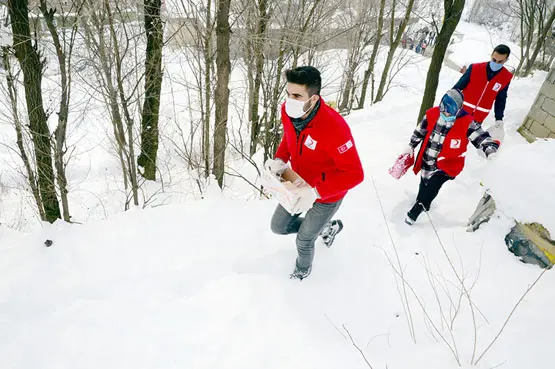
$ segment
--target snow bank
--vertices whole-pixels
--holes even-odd
[[[554,163],[555,153],[555,139],[539,140],[531,144],[524,144],[509,146],[503,149],[495,160],[488,166],[487,171],[484,171],[483,182],[490,190],[497,204],[498,209],[508,216],[513,217],[522,222],[537,222],[543,224],[550,232],[555,237],[555,167]]]

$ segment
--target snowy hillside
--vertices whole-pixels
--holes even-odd
[[[14,369],[76,369],[95,368],[134,369],[174,368],[215,369],[335,369],[339,368],[440,369],[462,368],[551,369],[555,273],[548,270],[521,301],[505,327],[506,318],[542,271],[536,266],[521,264],[507,249],[502,238],[514,224],[512,217],[540,221],[551,227],[549,212],[554,201],[522,197],[520,202],[512,202],[530,182],[514,179],[513,167],[525,168],[548,188],[555,177],[543,163],[530,163],[539,153],[554,152],[554,141],[530,145],[516,132],[544,79],[545,72],[511,83],[506,114],[507,133],[503,150],[493,163],[481,158],[470,147],[466,172],[444,187],[429,213],[431,220],[424,214],[412,228],[402,222],[418,191],[418,178],[410,173],[397,182],[386,172],[410,137],[421,101],[429,59],[414,55],[414,61],[398,74],[404,88],[393,88],[382,102],[347,116],[367,175],[365,181],[347,196],[338,214],[346,226],[330,250],[318,243],[312,276],[301,282],[288,280],[295,258],[294,236],[275,236],[268,227],[276,202],[258,199],[242,179],[233,180],[223,195],[214,185],[200,196],[196,191],[196,183],[175,160],[166,162],[175,172],[169,195],[153,208],[123,212],[114,199],[119,187],[113,181],[114,159],[100,154],[106,131],[94,121],[79,128],[84,150],[71,174],[80,181],[75,201],[80,200],[76,215],[85,225],[57,223],[37,229],[27,217],[16,191],[6,187],[2,204],[3,220],[29,232],[19,232],[0,224],[0,367]],[[466,233],[464,225],[484,192],[481,181],[503,198],[497,216],[475,233]],[[491,38],[472,32],[470,48],[463,42],[455,45],[454,55],[465,55],[475,62],[488,60]],[[438,94],[452,87],[460,75],[457,71],[443,68]],[[253,167],[238,159],[233,167],[253,181],[257,180]],[[161,147],[162,158],[175,155],[167,140]],[[168,57],[168,71],[177,73],[178,59]],[[458,31],[463,33],[476,27],[462,22]],[[332,88],[324,92],[324,99],[336,99]],[[331,67],[323,79],[334,79]],[[166,105],[163,114],[172,115],[172,108]],[[44,240],[53,240],[52,246],[45,247]],[[488,350],[501,328],[502,333]]]

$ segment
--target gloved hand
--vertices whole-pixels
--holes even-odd
[[[269,158],[266,162],[265,161],[264,167],[269,171],[275,175],[280,176],[288,167],[288,165],[282,160],[278,158],[274,159]]]
[[[505,132],[504,131],[504,124],[502,120],[496,120],[495,124],[488,128],[487,131],[490,135],[492,139],[500,145],[503,141]]]
[[[291,213],[292,215],[302,213],[308,210],[312,207],[314,203],[319,197],[317,190],[309,186],[304,186],[298,188],[295,192],[298,198],[295,205],[294,205]]]
[[[401,153],[400,155],[411,154],[414,152],[414,148],[410,145],[407,145]]]

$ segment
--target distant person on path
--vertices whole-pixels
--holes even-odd
[[[296,243],[298,254],[291,279],[304,279],[311,273],[316,239],[321,236],[326,246],[331,246],[335,237],[343,228],[342,220],[332,220],[348,191],[363,181],[364,175],[361,162],[349,127],[341,115],[325,103],[320,96],[321,82],[320,72],[312,66],[303,66],[285,71],[287,99],[281,107],[281,119],[283,127],[283,137],[274,159],[268,159],[265,164],[266,169],[278,176],[284,172],[290,163],[293,170],[308,183],[310,187],[301,187],[298,194],[299,198],[291,214],[282,206],[278,204],[271,221],[271,228],[274,233],[282,235],[296,234]],[[299,216],[306,211],[305,218]]]
[[[463,95],[460,90],[450,89],[442,98],[439,106],[431,108],[427,111],[425,116],[413,132],[409,145],[402,154],[413,154],[416,147],[421,144],[420,150],[415,160],[413,171],[421,174],[421,181],[415,203],[406,215],[405,222],[409,225],[413,225],[422,211],[429,211],[431,203],[435,199],[443,185],[448,181],[453,179],[461,173],[465,164],[465,155],[469,141],[476,147],[483,152],[486,157],[491,157],[499,149],[499,143],[492,138],[489,133],[483,130],[479,124],[474,121],[472,115],[462,109],[463,103]]]

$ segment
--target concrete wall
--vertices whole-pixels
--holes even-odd
[[[540,90],[532,107],[519,131],[525,137],[530,141],[531,141],[537,138],[555,138],[555,63],[551,68]]]

